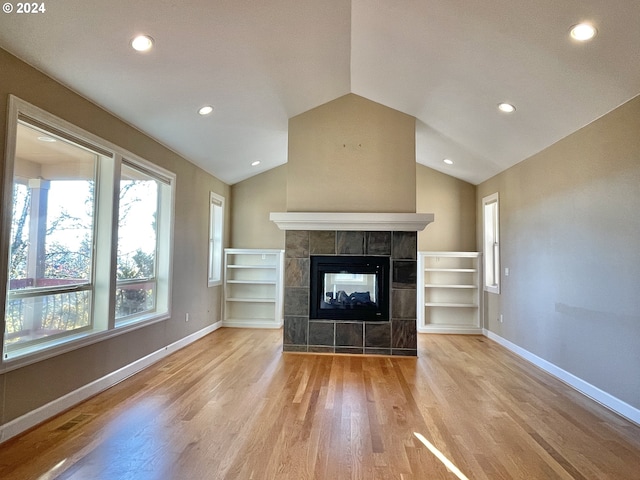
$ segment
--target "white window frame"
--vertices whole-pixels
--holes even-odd
[[[0,372],[7,371],[67,352],[171,317],[171,281],[173,238],[173,227],[176,175],[121,148],[10,94],[9,101],[3,193],[3,204],[7,206],[2,213],[2,258],[0,269],[4,284],[8,285],[9,240],[11,233],[11,212],[18,120],[39,126],[81,145],[85,145],[101,154],[97,169],[94,221],[94,270],[91,288],[93,297],[92,306],[92,327],[80,332],[74,332],[34,344],[27,344],[24,349],[5,351],[5,317],[0,318],[0,327],[3,337],[0,361]],[[155,309],[128,322],[115,324],[115,304],[118,201],[120,178],[120,166],[124,158],[129,162],[154,173],[164,179],[168,186],[161,197],[162,208],[159,212],[158,224],[162,231],[158,233],[158,301]],[[0,290],[0,308],[4,314],[8,293],[6,287]]]
[[[135,169],[144,172],[158,181],[160,188],[158,194],[157,227],[156,261],[154,282],[156,290],[155,307],[153,311],[125,317],[116,320],[115,324],[116,328],[137,323],[151,317],[157,316],[163,312],[170,313],[171,258],[172,244],[173,218],[174,207],[173,202],[173,187],[175,183],[175,175],[141,158],[129,153],[121,158],[121,164],[125,163]],[[116,280],[116,288],[123,283]],[[141,283],[134,281],[130,284]],[[120,183],[118,179],[118,191]]]
[[[209,205],[208,256],[208,287],[222,285],[222,270],[224,246],[224,227],[225,221],[224,217],[225,207],[225,197],[210,191]]]
[[[500,294],[500,250],[499,205],[499,194],[497,192],[482,199],[483,239],[483,283],[484,291],[491,293]]]

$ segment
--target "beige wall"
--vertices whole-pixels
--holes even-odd
[[[428,225],[426,229],[418,234],[418,250],[441,251],[476,251],[475,186],[471,184],[418,164],[416,168],[416,182],[417,212],[426,213],[435,213],[436,221]],[[287,178],[287,164],[233,185],[231,189],[231,246],[235,248],[284,248],[284,232],[278,229],[269,219],[269,212],[285,211]]]
[[[284,237],[284,232],[268,219],[270,212],[286,212],[287,170],[287,165],[283,165],[233,185],[231,189],[231,247],[236,248],[272,248],[283,249],[285,244]]]
[[[542,152],[478,186],[477,191],[478,206],[484,196],[499,191],[502,268],[502,294],[485,294],[485,319],[490,330],[636,408],[640,407],[640,225],[640,96]],[[504,277],[504,267],[510,268],[510,276]],[[504,324],[496,321],[500,314],[504,314]],[[481,238],[481,221],[476,234]]]
[[[415,212],[416,205],[415,184],[415,118],[375,103],[353,94],[349,94],[290,119],[289,124],[288,176],[287,187],[287,211],[370,212]]]
[[[5,399],[0,405],[0,425],[8,422],[24,414],[216,322],[220,319],[221,287],[207,288],[208,214],[209,190],[228,197],[230,188],[223,183],[113,116],[0,49],[0,153],[4,170],[5,139],[8,95],[13,94],[24,100],[167,169],[177,174],[173,274],[172,318],[83,348],[0,375],[0,398]],[[1,284],[6,284],[6,257],[0,266]],[[3,234],[0,251],[6,252],[8,239]],[[186,324],[184,315],[190,312],[190,321]],[[2,216],[10,215],[3,204]]]
[[[475,207],[476,197],[475,186],[417,163],[416,168],[417,213],[434,213],[435,221],[427,226],[424,230],[418,233],[418,251],[476,251],[476,214]]]

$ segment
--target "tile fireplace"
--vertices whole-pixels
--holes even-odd
[[[417,232],[433,221],[433,214],[422,214],[286,212],[271,214],[271,218],[285,233],[285,264],[283,350],[288,352],[417,356],[416,304],[417,298]],[[316,267],[328,261],[329,267],[319,273]],[[312,301],[313,289],[319,296]],[[330,303],[337,308],[327,308]]]
[[[326,231],[288,230],[286,234],[283,347],[284,351],[303,352],[400,355],[413,356],[417,355],[416,310],[417,232],[365,231]],[[389,264],[389,287],[386,300],[387,319],[373,319],[366,315],[333,313],[332,318],[321,318],[311,307],[310,299],[311,285],[311,264],[315,256],[329,256],[340,258],[370,256],[382,259]]]

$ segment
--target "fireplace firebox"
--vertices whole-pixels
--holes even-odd
[[[311,256],[310,271],[310,319],[330,319],[364,321],[389,321],[389,273],[390,269],[388,257],[368,256],[319,256]]]

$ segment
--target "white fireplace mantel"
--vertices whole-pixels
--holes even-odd
[[[282,230],[334,230],[357,231],[421,231],[430,223],[434,221],[434,214],[430,213],[353,213],[331,212],[270,212],[270,219]]]

